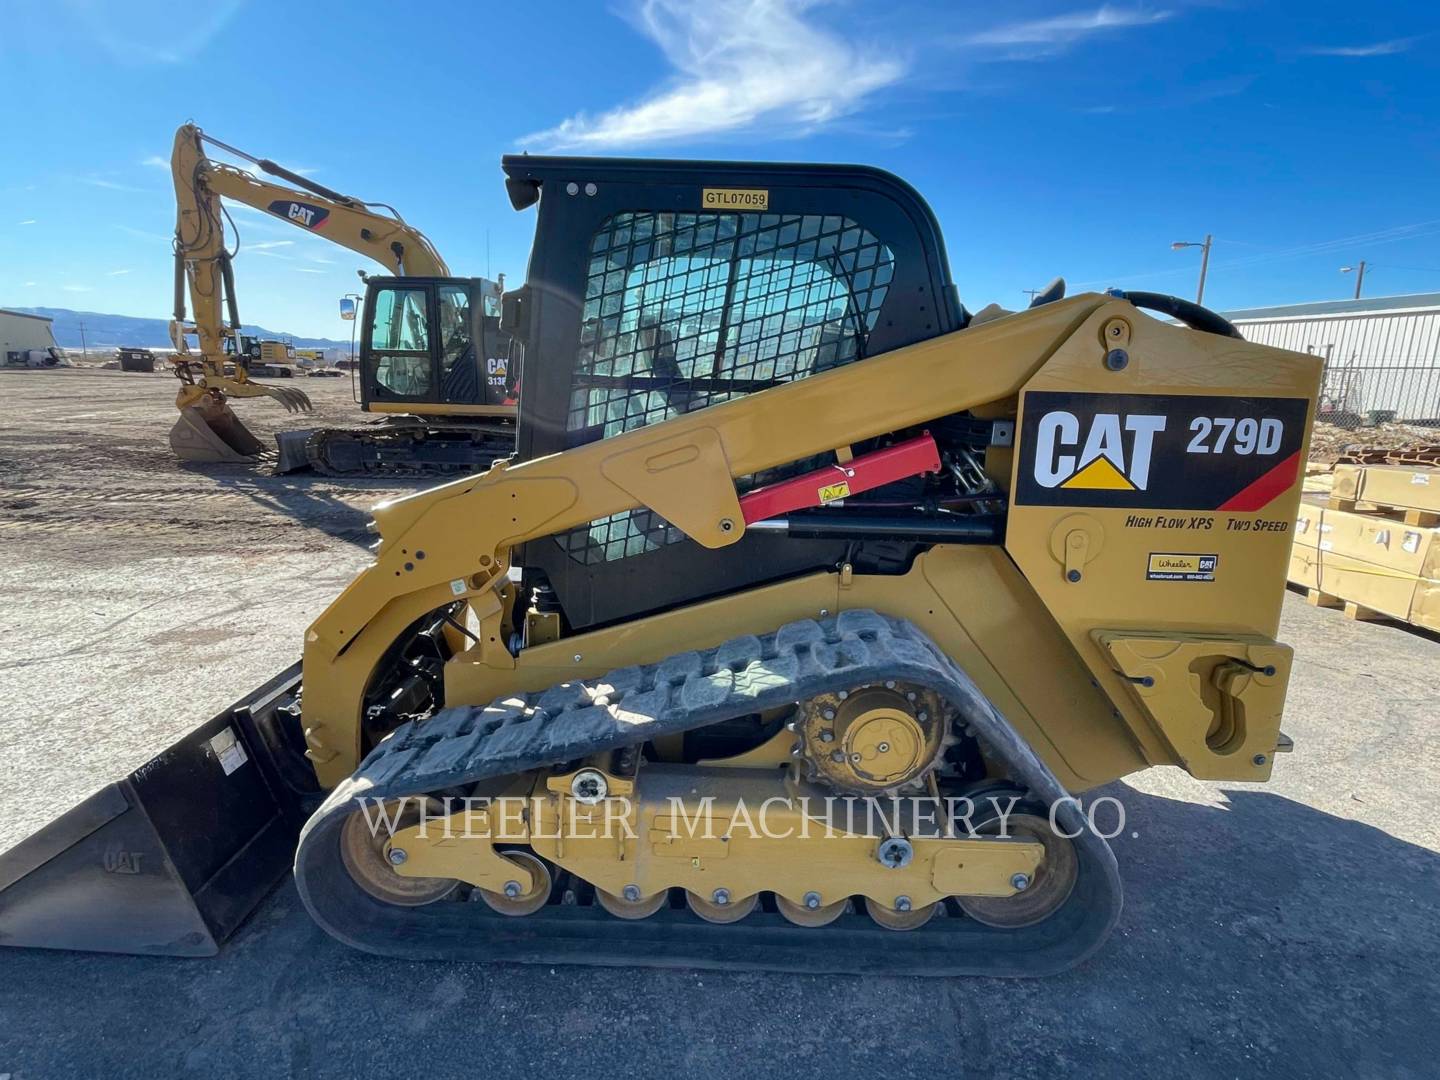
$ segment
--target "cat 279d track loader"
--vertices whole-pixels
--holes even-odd
[[[1029,311],[971,316],[957,301],[935,219],[917,193],[893,176],[867,168],[509,157],[503,163],[515,207],[539,206],[527,284],[505,296],[505,328],[523,340],[528,364],[516,458],[476,475],[376,507],[376,559],[309,628],[302,663],[0,860],[0,939],[9,944],[169,953],[209,953],[291,864],[305,907],[337,939],[385,955],[521,961],[767,967],[860,972],[1040,974],[1074,965],[1103,942],[1121,907],[1117,862],[1078,794],[1150,765],[1175,764],[1199,778],[1263,782],[1272,769],[1292,652],[1274,640],[1319,368],[1315,358],[1245,343],[1224,320],[1183,300],[1138,294],[1047,296]],[[411,283],[372,281],[366,318],[389,309],[385,293]]]

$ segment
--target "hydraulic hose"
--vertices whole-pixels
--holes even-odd
[[[1137,307],[1161,312],[1167,314],[1195,330],[1239,339],[1243,337],[1235,326],[1222,316],[1198,304],[1168,294],[1112,289],[1106,294],[1121,299],[1125,299]]]

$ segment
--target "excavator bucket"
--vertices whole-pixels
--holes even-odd
[[[225,710],[120,781],[107,786],[0,857],[0,945],[170,956],[211,956],[289,869],[300,824],[302,797],[285,779],[272,752],[279,729],[277,710],[292,702],[300,680],[298,663],[238,703]]]
[[[248,463],[265,451],[265,447],[243,424],[228,405],[222,404],[217,408],[206,405],[184,407],[170,433],[170,445],[181,460],[205,463]]]

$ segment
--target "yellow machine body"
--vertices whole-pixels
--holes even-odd
[[[827,573],[798,578],[510,653],[506,630],[525,621],[506,576],[516,545],[638,506],[647,506],[708,548],[725,547],[744,533],[734,479],[966,408],[1020,421],[1022,395],[1041,390],[1118,394],[1199,394],[1236,399],[1262,396],[1314,401],[1319,365],[1292,354],[1161,323],[1124,302],[1090,294],[1012,316],[557,455],[471,477],[377,507],[378,557],[306,633],[304,723],[316,774],[329,787],[356,769],[361,753],[361,700],[372,670],[400,631],[427,611],[461,598],[482,631],[445,665],[447,702],[474,704],[706,645],[822,612],[868,607],[911,619],[961,663],[1067,786],[1083,791],[1152,764],[1176,764],[1208,779],[1267,779],[1277,739],[1290,651],[1274,642],[1301,474],[1257,510],[1161,513],[1120,508],[1012,505],[1004,548],[938,546],[901,577]],[[1215,558],[1213,580],[1183,580],[1151,570],[1152,557],[1171,553]],[[1128,328],[1130,365],[1108,371],[1106,328],[1116,320]],[[1009,489],[1019,458],[992,448],[986,467]]]

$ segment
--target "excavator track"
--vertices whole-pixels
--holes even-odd
[[[305,440],[304,455],[312,470],[328,476],[400,476],[471,473],[488,469],[495,460],[514,453],[514,428],[510,425],[374,425],[361,428],[316,430]]]
[[[294,867],[300,895],[314,918],[337,939],[366,951],[405,958],[780,970],[863,974],[1041,976],[1072,968],[1100,946],[1118,919],[1123,898],[1115,857],[1053,775],[965,673],[912,623],[856,609],[825,620],[792,622],[767,635],[738,637],[713,648],[497,701],[486,707],[452,707],[399,727],[327,798],[303,829]],[[860,900],[826,925],[798,926],[782,917],[769,895],[761,909],[730,925],[708,922],[680,906],[676,896],[649,918],[617,918],[594,900],[588,887],[557,887],[548,904],[523,917],[504,916],[482,903],[445,900],[416,908],[386,904],[360,888],[340,858],[343,823],[364,802],[419,796],[566,762],[868,683],[892,679],[933,690],[952,706],[991,756],[1005,763],[1013,786],[1035,807],[1056,806],[1055,819],[1074,839],[1078,870],[1071,895],[1044,921],[1019,929],[998,929],[963,916],[952,899],[939,917],[903,934],[881,927],[864,915]]]

